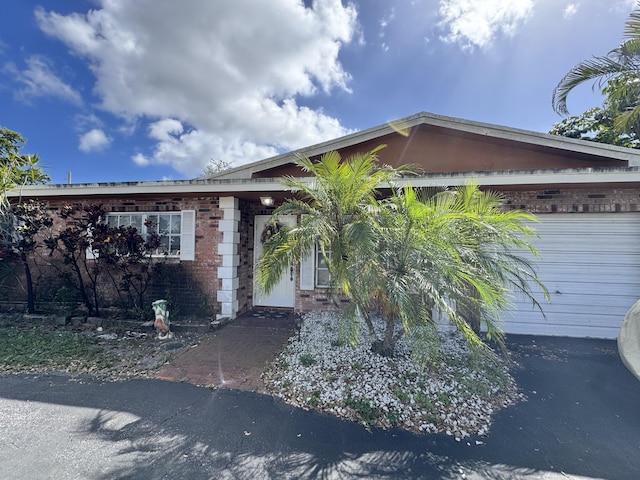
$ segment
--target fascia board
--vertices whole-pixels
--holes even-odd
[[[549,185],[586,184],[607,184],[612,183],[625,184],[640,183],[640,172],[636,169],[613,169],[609,170],[587,168],[583,169],[551,170],[508,172],[473,172],[457,174],[431,175],[415,177],[407,177],[395,179],[391,182],[397,186],[410,185],[416,187],[451,186],[463,185],[472,182],[479,185],[504,186]]]
[[[102,184],[98,183],[88,184],[69,184],[35,185],[26,186],[7,192],[7,196],[11,198],[26,197],[81,197],[150,194],[164,195],[185,194],[231,194],[240,192],[286,191],[286,189],[279,179],[226,180],[202,182],[198,181],[152,182]]]
[[[79,197],[88,198],[96,196],[135,195],[153,194],[158,195],[197,194],[229,194],[245,192],[279,192],[291,190],[282,183],[281,178],[263,178],[257,179],[207,181],[146,182],[115,184],[77,184],[39,185],[27,186],[8,192],[7,196],[11,198],[28,197]],[[590,184],[613,183],[640,183],[640,167],[607,169],[595,168],[552,170],[486,172],[467,172],[456,174],[434,174],[397,178],[392,181],[396,185],[411,185],[416,187],[431,186],[450,186],[461,185],[472,181],[482,185],[505,186],[531,185]],[[301,177],[299,181],[309,183],[314,181],[314,177]],[[388,184],[381,184],[379,188],[385,188]]]

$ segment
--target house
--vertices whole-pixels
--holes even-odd
[[[170,226],[165,235],[166,258],[179,266],[183,280],[172,283],[172,288],[197,290],[207,299],[218,317],[233,317],[255,307],[292,308],[299,312],[330,307],[323,281],[326,276],[320,263],[311,258],[291,270],[269,296],[260,296],[253,288],[253,265],[261,250],[261,235],[272,208],[290,195],[279,181],[282,175],[305,175],[293,162],[299,153],[315,159],[327,151],[338,150],[343,157],[385,144],[379,155],[381,164],[420,166],[420,176],[398,180],[416,186],[454,186],[474,180],[483,188],[503,192],[509,208],[528,210],[538,216],[536,227],[541,237],[533,241],[541,254],[536,272],[551,294],[551,303],[544,305],[545,316],[524,300],[514,299],[514,310],[505,317],[504,330],[509,333],[615,338],[627,310],[635,303],[640,293],[640,154],[635,150],[424,113],[418,114],[329,141],[198,179],[181,181],[26,186],[21,192],[22,198],[39,198],[55,210],[66,204],[86,202],[103,204],[110,213],[110,222],[143,225],[146,217],[153,215]],[[294,223],[296,218],[284,218],[281,222]]]

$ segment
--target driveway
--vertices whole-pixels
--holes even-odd
[[[310,478],[581,479],[637,479],[640,471],[640,383],[624,368],[617,355],[614,341],[511,337],[509,344],[522,367],[515,373],[528,401],[499,412],[488,436],[458,442],[445,435],[418,436],[397,430],[371,432],[354,423],[340,421],[328,415],[293,408],[270,396],[249,392],[198,387],[189,384],[154,380],[134,380],[118,383],[97,383],[88,378],[72,378],[60,375],[0,377],[0,478],[23,479],[196,479]]]

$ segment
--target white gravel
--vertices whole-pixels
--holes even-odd
[[[460,440],[471,435],[485,435],[490,427],[492,414],[523,399],[503,362],[494,355],[473,356],[460,334],[439,332],[440,346],[430,366],[421,370],[412,356],[408,339],[399,340],[394,358],[387,358],[371,352],[371,342],[367,337],[364,325],[360,326],[360,340],[357,344],[341,341],[339,333],[342,327],[338,313],[312,312],[305,315],[299,335],[290,339],[289,345],[266,372],[264,378],[269,392],[296,406],[328,412],[342,418],[385,429],[395,427],[419,433],[443,432]],[[381,332],[385,325],[377,319],[375,325]]]

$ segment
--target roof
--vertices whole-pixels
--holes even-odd
[[[543,149],[564,152],[577,156],[590,156],[600,158],[605,167],[594,168],[586,163],[580,163],[574,168],[548,168],[526,169],[516,167],[508,170],[451,172],[447,173],[427,173],[408,179],[401,179],[398,183],[408,182],[415,186],[439,185],[460,185],[472,179],[480,185],[513,187],[517,186],[534,188],[551,185],[612,184],[623,185],[640,184],[640,151],[627,148],[551,135],[421,112],[415,115],[332,140],[193,180],[32,185],[7,193],[11,197],[37,198],[42,197],[63,197],[86,198],[106,196],[147,195],[214,195],[253,198],[265,192],[283,192],[287,189],[278,178],[257,178],[253,175],[293,163],[298,155],[314,157],[333,150],[347,149],[397,132],[403,134],[418,126],[425,125],[442,129],[453,135],[470,135],[492,141],[504,141],[538,150]],[[606,165],[611,160],[611,166]]]
[[[255,173],[275,168],[294,162],[298,156],[314,157],[330,151],[343,149],[397,132],[405,133],[414,127],[424,125],[438,127],[457,132],[478,135],[488,138],[505,140],[538,147],[544,147],[562,151],[579,153],[611,159],[629,161],[628,166],[640,166],[640,151],[628,148],[513,128],[491,124],[438,115],[425,112],[421,112],[414,115],[328,141],[220,172],[206,177],[212,179],[252,178]]]

